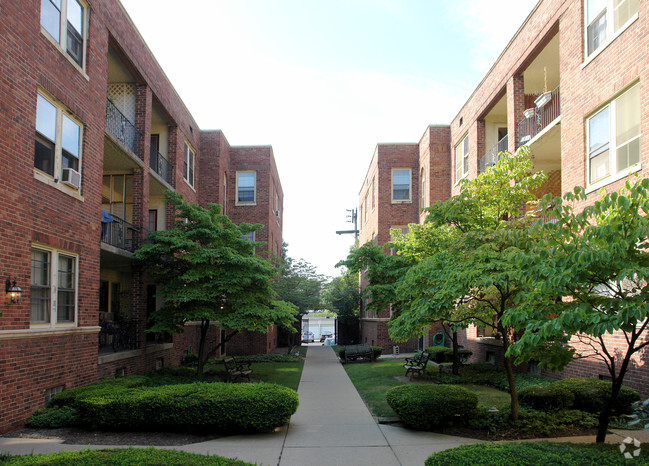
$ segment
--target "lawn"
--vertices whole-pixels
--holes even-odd
[[[373,415],[380,417],[396,417],[394,411],[389,407],[385,398],[385,393],[391,388],[405,383],[394,378],[404,375],[405,371],[403,367],[404,361],[382,359],[373,363],[353,363],[344,365],[348,375]],[[478,396],[479,406],[490,407],[494,406],[499,409],[508,406],[510,402],[509,394],[489,386],[470,384],[461,386],[473,392]]]
[[[251,367],[253,370],[252,377],[264,382],[273,383],[288,387],[297,391],[304,364],[302,363],[264,362],[266,363],[252,363]]]

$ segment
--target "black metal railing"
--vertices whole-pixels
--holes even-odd
[[[117,248],[132,252],[136,250],[138,246],[138,235],[139,229],[129,223],[118,217],[111,215],[112,219],[111,221],[102,221],[101,234],[101,242],[108,244]]]
[[[134,350],[140,348],[139,332],[141,328],[141,324],[140,320],[132,318],[126,318],[113,321],[100,322],[100,331],[98,337],[98,342],[99,352],[114,352]]]
[[[517,147],[526,144],[558,117],[561,115],[560,94],[560,89],[558,85],[550,94],[550,101],[541,107],[536,107],[532,116],[524,118],[517,123],[518,129],[518,136]]]
[[[168,183],[171,184],[171,172],[169,163],[167,159],[161,154],[158,151],[155,147],[151,147],[150,152],[150,168],[160,176]]]
[[[498,161],[500,153],[508,150],[508,135],[505,135],[501,140],[496,143],[493,147],[486,152],[484,156],[480,159],[479,163],[479,167],[480,173],[484,172],[489,167],[495,166]]]
[[[107,98],[106,109],[106,130],[135,155],[142,160],[142,155],[140,152],[140,147],[139,143],[141,139],[140,132],[135,128],[134,124],[125,117],[117,107]]]

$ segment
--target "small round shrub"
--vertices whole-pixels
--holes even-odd
[[[39,409],[32,414],[25,424],[27,427],[34,428],[54,428],[71,427],[77,425],[79,421],[79,418],[77,410],[69,406],[64,406],[60,407],[55,407]]]
[[[409,384],[395,387],[389,390],[386,394],[387,403],[397,414],[406,425],[419,430],[433,430],[450,424],[454,421],[462,419],[468,419],[476,410],[478,399],[475,394],[461,387],[452,385],[431,385]]]
[[[520,390],[518,393],[520,403],[536,410],[545,411],[550,411],[562,409],[567,409],[573,406],[575,399],[575,395],[568,388],[552,384],[544,387],[532,387]]]
[[[434,346],[430,347],[426,347],[424,351],[430,355],[430,359],[434,362],[438,363],[442,363],[452,361],[453,353],[453,349],[443,346]]]
[[[382,347],[376,346],[371,346],[371,350],[373,351],[373,357],[374,361],[378,360],[382,353],[383,349]]]
[[[612,382],[590,378],[570,378],[557,381],[551,384],[551,386],[562,387],[572,392],[574,396],[574,402],[572,407],[579,410],[593,413],[597,413],[601,412],[611,394],[612,386]],[[614,414],[624,414],[632,411],[632,403],[640,399],[639,394],[634,390],[628,387],[622,386],[612,410]]]

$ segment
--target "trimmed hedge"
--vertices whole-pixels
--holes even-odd
[[[374,346],[370,346],[371,351],[372,349],[373,355],[373,360],[376,361],[378,360],[382,353],[383,348],[382,347]],[[341,346],[339,350],[334,350],[336,351],[339,358],[344,361],[345,357],[345,351],[344,346]]]
[[[453,362],[453,349],[449,347],[441,346],[431,346],[433,347],[428,347],[423,350],[431,355],[431,360],[437,363]],[[458,355],[461,363],[465,363],[469,359],[473,353],[467,349],[460,348],[458,351]]]
[[[52,406],[72,406],[79,412],[79,424],[92,429],[105,430],[159,430],[234,433],[266,432],[287,423],[299,404],[298,395],[295,391],[279,385],[263,383],[249,384],[207,383],[198,382],[190,384],[128,388],[118,383],[111,387],[103,382],[61,393],[52,399]],[[75,397],[69,394],[76,391]]]
[[[619,465],[627,463],[617,444],[582,444],[539,442],[522,442],[520,443],[482,443],[458,447],[433,454],[425,462],[425,466],[453,465],[457,464],[478,465],[587,465],[593,464],[602,465]],[[649,457],[649,450],[644,444],[640,456],[636,461],[640,460],[640,464],[645,464]]]
[[[419,430],[433,430],[450,424],[456,420],[472,416],[475,412],[478,401],[477,395],[461,387],[450,385],[421,385],[410,384],[395,387],[386,392],[386,400],[389,405],[406,425]]]
[[[509,385],[504,368],[485,363],[476,363],[472,364],[463,365],[460,370],[460,376],[453,375],[449,372],[443,372],[440,377],[442,383],[459,384],[486,384],[507,392],[509,391]],[[544,377],[523,373],[515,373],[515,381],[517,390],[521,390],[533,386],[544,386],[549,385],[555,381]]]
[[[74,451],[20,456],[13,456],[3,457],[0,453],[0,462],[9,465],[38,465],[49,464],[83,466],[89,465],[98,466],[105,466],[134,465],[138,464],[174,466],[195,465],[240,466],[246,466],[251,464],[238,460],[230,459],[215,455],[209,456],[180,451],[157,449],[122,448],[118,449],[103,449]]]
[[[518,391],[521,403],[538,410],[547,411],[558,409],[571,408],[591,413],[597,414],[601,412],[610,396],[612,387],[612,382],[589,378],[570,378],[557,381],[545,387],[530,388]],[[622,386],[612,412],[617,415],[632,412],[632,403],[639,400],[639,395],[635,390]]]
[[[25,424],[27,427],[34,428],[59,428],[73,426],[77,425],[79,421],[79,416],[77,410],[70,406],[65,406],[61,407],[56,407],[39,409],[32,414]]]
[[[76,408],[76,400],[81,397],[96,396],[101,396],[104,394],[113,394],[135,388],[148,386],[151,382],[149,378],[137,375],[123,378],[108,379],[104,380],[80,387],[67,390],[52,397],[47,407],[57,407],[70,406]]]

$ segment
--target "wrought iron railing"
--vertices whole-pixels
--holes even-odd
[[[139,143],[141,139],[140,132],[135,128],[134,124],[125,117],[119,109],[107,98],[106,109],[106,130],[135,155],[142,160]]]
[[[550,94],[550,101],[540,108],[536,107],[532,116],[524,118],[517,123],[518,127],[518,136],[517,147],[526,144],[550,124],[554,120],[561,115],[560,94],[560,89],[558,85]]]
[[[113,321],[100,322],[100,331],[98,337],[98,342],[99,352],[113,352],[134,350],[140,348],[139,332],[142,326],[141,321],[133,318],[126,318]]]
[[[508,150],[508,135],[505,135],[502,139],[486,152],[484,156],[480,159],[479,164],[480,173],[484,172],[489,167],[494,166],[498,162],[500,153]]]
[[[150,168],[164,179],[167,183],[171,184],[171,172],[169,163],[167,159],[161,154],[158,151],[155,147],[151,147],[150,152]]]
[[[113,218],[109,221],[102,221],[101,234],[101,242],[108,244],[117,248],[132,252],[136,250],[138,246],[138,235],[139,229],[120,218],[113,215],[109,215]]]

